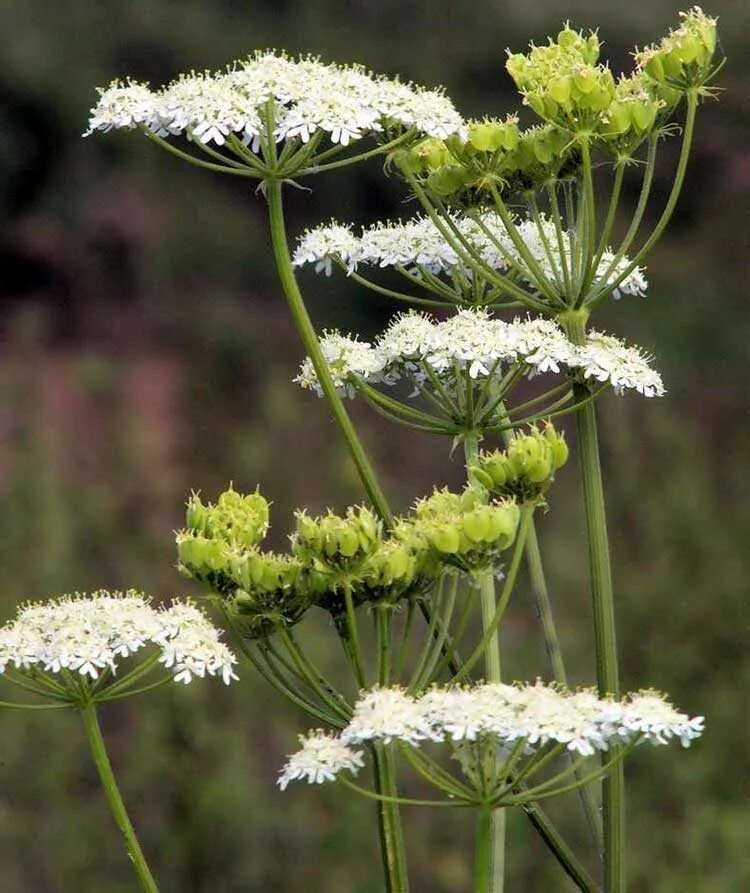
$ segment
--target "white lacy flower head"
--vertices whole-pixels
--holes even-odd
[[[537,681],[534,685],[489,683],[463,687],[433,687],[419,697],[408,696],[401,688],[378,688],[364,693],[355,706],[353,720],[341,734],[341,741],[358,744],[375,740],[398,740],[415,745],[430,741],[471,741],[490,734],[506,745],[522,739],[529,745],[542,747],[552,742],[583,755],[590,755],[599,750],[606,750],[611,743],[631,740],[638,735],[651,744],[664,744],[674,736],[688,743],[699,736],[703,727],[703,717],[691,718],[678,711],[660,694],[650,691],[636,693],[619,702],[609,698],[601,698],[591,689],[569,691]]]
[[[355,706],[353,717],[341,736],[341,740],[347,744],[357,744],[367,741],[381,740],[387,743],[394,739],[414,744],[431,736],[431,727],[417,701],[400,688],[376,688],[363,694]]]
[[[449,99],[439,90],[431,90],[375,75],[358,65],[325,64],[315,57],[292,58],[282,53],[261,51],[219,73],[188,73],[160,90],[152,92],[145,84],[115,82],[100,91],[100,99],[91,111],[88,133],[142,126],[163,137],[182,134],[200,143],[222,146],[232,134],[257,151],[272,122],[275,141],[297,138],[305,143],[316,133],[326,134],[332,143],[346,146],[368,134],[399,127],[441,138],[464,133],[464,122]],[[269,100],[273,101],[273,122],[268,118]]]
[[[124,593],[100,591],[89,594],[77,594],[45,602],[28,604],[19,608],[16,619],[0,628],[0,673],[10,665],[22,671],[35,667],[56,675],[66,670],[91,679],[98,679],[103,670],[117,672],[119,661],[148,646],[156,646],[160,651],[159,662],[170,670],[175,681],[187,683],[194,677],[219,676],[226,684],[237,678],[233,670],[236,658],[220,640],[220,633],[201,610],[187,602],[174,601],[169,608],[154,608],[147,596],[134,591]]]
[[[298,267],[308,263],[315,263],[315,271],[330,275],[334,261],[343,263],[348,267],[356,266],[356,260],[359,248],[359,243],[349,227],[333,223],[329,226],[309,230],[300,238],[293,256],[293,264]]]
[[[632,389],[646,397],[663,396],[666,392],[660,374],[650,365],[650,357],[637,347],[630,346],[616,337],[592,330],[588,335],[586,343],[578,347],[576,363],[582,372],[584,379],[592,379],[602,382],[609,382],[618,395]]]
[[[329,367],[334,384],[339,391],[348,397],[355,397],[356,390],[352,382],[352,375],[363,381],[371,383],[381,380],[385,364],[382,355],[370,343],[361,341],[354,337],[342,335],[336,332],[325,332],[320,342],[322,353]],[[314,391],[318,396],[322,396],[322,390],[311,359],[307,357],[303,362],[299,373],[293,381],[303,388]]]
[[[516,320],[510,323],[494,318],[484,309],[462,309],[442,322],[427,315],[414,312],[397,316],[377,341],[377,349],[383,354],[388,381],[394,381],[405,374],[418,379],[426,374],[418,366],[426,362],[437,375],[454,375],[456,370],[466,370],[472,379],[487,377],[512,364],[524,364],[536,372],[561,372],[565,366],[572,366],[575,349],[563,332],[554,322],[542,319]]]
[[[584,345],[574,345],[556,322],[545,318],[517,318],[510,322],[494,318],[485,309],[463,309],[442,321],[414,311],[396,316],[373,345],[338,333],[325,333],[321,344],[337,388],[348,396],[356,394],[356,380],[391,385],[405,378],[422,385],[428,381],[428,369],[452,386],[465,371],[472,380],[503,374],[515,363],[530,376],[543,373],[576,375],[603,383],[609,382],[618,395],[633,389],[647,397],[664,395],[665,391],[660,375],[652,368],[646,354],[615,337],[592,331]],[[295,381],[303,387],[321,393],[312,362],[307,357]]]
[[[332,261],[341,262],[352,272],[361,264],[377,267],[402,267],[417,275],[425,270],[433,274],[444,274],[470,280],[474,275],[465,258],[445,237],[429,217],[419,216],[410,220],[375,224],[355,235],[351,227],[333,222],[308,231],[302,238],[295,256],[295,265],[314,263],[317,272],[330,270]],[[476,217],[451,215],[450,222],[490,269],[503,272],[513,268],[527,284],[533,285],[536,277],[527,260],[522,257],[498,215],[493,212],[486,212]],[[564,284],[565,272],[572,269],[574,245],[567,231],[558,233],[552,220],[540,215],[539,221],[528,219],[516,221],[519,236],[545,277],[560,287]],[[615,255],[609,248],[602,253],[592,285],[614,284],[630,266],[631,260],[625,255],[613,266]],[[615,288],[614,295],[644,295],[648,285],[643,268],[635,266]],[[347,233],[346,243],[339,240],[342,230]]]
[[[629,695],[621,706],[619,735],[626,741],[638,734],[642,735],[643,739],[653,744],[666,744],[674,737],[678,737],[684,747],[689,747],[692,741],[698,738],[704,730],[705,718],[701,716],[690,717],[680,712],[661,694],[652,690],[646,690]]]
[[[319,730],[300,737],[301,749],[289,756],[280,774],[277,783],[283,791],[291,781],[306,780],[310,784],[319,784],[334,780],[339,773],[346,770],[356,775],[358,771],[364,764],[362,751],[351,748],[340,739]]]
[[[622,701],[600,697],[591,689],[570,691],[538,681],[533,684],[486,683],[463,687],[433,687],[418,697],[408,695],[402,688],[378,688],[362,694],[349,725],[335,738],[318,731],[303,741],[303,748],[289,759],[278,782],[284,788],[292,780],[305,778],[310,782],[332,781],[341,770],[357,771],[362,765],[362,751],[352,751],[351,746],[376,741],[398,741],[416,748],[446,740],[455,748],[474,741],[488,741],[506,750],[520,746],[525,755],[556,746],[585,758],[608,749],[612,744],[647,743],[658,747],[677,737],[686,748],[703,733],[705,719],[678,712],[663,695],[650,690],[627,695]]]

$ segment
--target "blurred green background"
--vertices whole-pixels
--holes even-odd
[[[517,102],[503,68],[504,51],[556,32],[562,20],[599,28],[615,71],[628,67],[628,51],[658,37],[675,20],[678,6],[659,0],[604,5],[591,2],[400,0],[245,0],[84,0],[62,5],[39,0],[8,0],[0,6],[0,439],[0,611],[7,617],[21,599],[99,586],[145,588],[161,595],[189,590],[174,570],[173,536],[187,491],[261,486],[274,504],[275,542],[283,540],[293,505],[341,506],[360,497],[357,482],[323,404],[290,385],[301,354],[274,279],[261,202],[248,189],[179,164],[132,134],[80,140],[96,85],[127,74],[159,83],[188,68],[216,67],[259,46],[314,52],[430,84],[442,83],[466,114],[503,113]],[[748,242],[750,183],[750,8],[744,0],[718,0],[707,11],[718,15],[728,65],[720,78],[726,93],[702,109],[690,173],[675,221],[649,262],[650,296],[611,304],[602,324],[654,351],[670,392],[664,401],[608,398],[602,403],[602,437],[615,565],[620,643],[625,688],[652,685],[670,692],[679,705],[708,717],[707,734],[693,749],[638,753],[628,765],[632,892],[721,893],[750,889],[747,829],[747,563],[750,433],[747,410]],[[108,708],[102,719],[135,821],[165,891],[231,893],[235,891],[379,891],[378,858],[370,806],[336,790],[274,789],[276,770],[307,722],[243,666],[242,683],[226,691],[208,683]],[[130,891],[134,884],[73,717],[5,713],[0,738],[0,856],[3,893]],[[557,484],[541,533],[571,674],[578,683],[594,680],[581,512],[573,462]],[[459,483],[462,467],[441,442],[383,425],[354,406],[389,493],[400,507],[437,482]],[[288,211],[292,233],[331,215],[361,221],[405,212],[402,190],[374,165],[315,182],[313,194],[291,191]],[[471,829],[460,814],[409,814],[408,836],[415,892],[468,890]],[[341,281],[304,277],[316,323],[373,332],[395,308]],[[571,888],[520,817],[512,816],[509,891],[565,891]],[[506,626],[507,665],[517,676],[548,674],[532,602],[524,588]],[[574,838],[584,839],[573,801],[555,805]],[[324,659],[336,645],[323,624],[310,631]],[[655,191],[664,198],[676,147],[670,145]]]

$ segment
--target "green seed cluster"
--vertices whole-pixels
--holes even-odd
[[[430,497],[418,501],[409,517],[400,521],[396,528],[396,535],[407,542],[423,542],[434,563],[452,566],[470,573],[492,566],[498,561],[502,552],[511,546],[515,539],[520,517],[519,507],[512,499],[489,504],[475,488],[468,488],[458,495],[445,489],[435,491]]]
[[[304,566],[291,556],[262,551],[258,546],[269,529],[269,504],[259,492],[243,496],[231,488],[219,496],[216,504],[204,504],[196,493],[191,497],[186,508],[186,529],[177,534],[178,566],[185,575],[193,578],[222,597],[227,608],[237,615],[249,636],[262,636],[267,634],[280,622],[295,624],[310,606],[305,588],[299,586]]]
[[[713,60],[717,43],[716,18],[708,16],[697,6],[683,14],[680,27],[674,29],[657,44],[651,45],[635,55],[637,64],[656,84],[664,85],[678,91],[703,86],[712,74]]]
[[[476,461],[470,468],[471,475],[494,496],[513,497],[522,502],[537,499],[545,493],[554,479],[555,473],[567,462],[569,451],[563,434],[557,431],[550,423],[542,429],[532,427],[528,433],[515,433],[504,451],[481,452]]]
[[[249,637],[268,637],[278,626],[296,624],[311,606],[320,606],[338,619],[346,609],[347,596],[353,604],[384,603],[394,605],[404,599],[422,596],[447,565],[471,572],[492,565],[514,541],[520,513],[512,499],[492,504],[471,487],[459,495],[442,489],[415,504],[412,512],[397,520],[392,531],[386,532],[369,507],[352,506],[342,516],[331,512],[315,518],[304,511],[297,511],[288,555],[262,550],[259,542],[268,529],[268,504],[259,493],[243,496],[230,489],[213,504],[204,504],[196,494],[187,502],[186,529],[176,535],[180,570],[218,596]]]
[[[600,42],[596,33],[585,34],[567,26],[542,46],[532,45],[527,53],[509,53],[506,66],[525,103],[544,123],[520,130],[517,115],[466,122],[466,138],[453,137],[443,140],[432,137],[394,154],[394,163],[409,176],[415,176],[431,194],[467,205],[484,200],[491,185],[508,192],[529,190],[576,173],[581,163],[580,144],[585,140],[618,157],[630,157],[649,135],[665,125],[686,89],[703,87],[715,73],[716,21],[695,8],[683,15],[682,24],[658,44],[636,53],[636,71],[616,80],[608,66],[599,62]]]
[[[586,36],[566,26],[559,34],[556,40],[540,47],[532,46],[528,54],[510,54],[505,66],[527,104],[542,118],[575,134],[582,131],[597,132],[602,131],[603,115],[612,103],[615,93],[615,80],[609,68],[598,63],[600,46],[597,35],[593,33]]]

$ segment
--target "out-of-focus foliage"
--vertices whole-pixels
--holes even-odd
[[[3,48],[0,62],[0,401],[1,611],[7,616],[20,599],[76,589],[132,585],[165,594],[190,588],[174,570],[173,530],[182,523],[182,501],[193,486],[214,495],[232,479],[239,490],[261,483],[282,519],[300,502],[316,511],[359,499],[358,483],[322,404],[289,384],[301,355],[274,280],[261,205],[248,189],[174,163],[134,135],[80,140],[94,86],[126,73],[160,82],[183,69],[217,66],[265,44],[313,52],[444,85],[467,114],[504,114],[515,100],[503,53],[554,32],[563,18],[600,29],[611,57],[625,69],[628,49],[658,37],[674,19],[675,8],[663,0],[625,4],[562,3],[334,2],[200,0],[61,4],[27,0],[0,8]],[[671,393],[665,401],[605,400],[602,423],[625,689],[652,683],[709,720],[706,737],[688,752],[643,753],[628,766],[632,893],[725,893],[749,882],[743,811],[746,649],[750,425],[747,420],[747,208],[750,186],[747,56],[750,51],[750,12],[743,1],[714,3],[729,63],[720,79],[727,93],[702,109],[690,174],[676,220],[649,262],[650,295],[608,307],[604,325],[654,350]],[[376,842],[367,805],[336,790],[275,791],[275,771],[307,723],[243,666],[243,683],[219,694],[199,686],[107,708],[102,716],[144,844],[165,891],[378,891]],[[130,875],[73,717],[4,714],[0,759],[0,849],[4,892],[131,890]],[[581,515],[572,460],[561,473],[540,530],[572,678],[590,683],[593,665]],[[436,484],[460,485],[461,466],[440,441],[378,424],[364,409],[354,408],[399,509]],[[292,230],[335,215],[361,221],[410,211],[399,189],[374,167],[315,181],[315,193],[289,193]],[[455,815],[411,813],[408,831],[416,890],[460,891],[467,888],[469,828]],[[375,331],[394,308],[334,277],[331,281],[305,277],[317,323]],[[569,888],[519,815],[511,821],[511,889],[564,890]],[[512,607],[506,634],[506,667],[519,677],[548,672],[530,596],[523,592]],[[310,623],[320,662],[336,667],[330,632],[321,618]],[[574,798],[554,810],[573,817],[573,834],[586,843]],[[280,545],[287,530],[273,529],[269,539]]]

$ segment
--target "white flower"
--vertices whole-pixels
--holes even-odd
[[[485,309],[462,309],[441,322],[427,314],[413,312],[397,315],[373,345],[335,332],[323,335],[321,346],[337,389],[351,398],[356,394],[356,379],[372,384],[392,385],[405,378],[421,388],[432,387],[430,376],[438,376],[448,391],[464,394],[465,374],[474,380],[503,375],[514,365],[530,377],[539,374],[564,374],[611,384],[618,396],[632,389],[647,397],[664,395],[665,391],[660,375],[652,368],[646,354],[637,347],[629,346],[615,337],[592,331],[583,345],[574,345],[556,322],[543,318],[517,318],[510,322],[494,318]],[[311,360],[307,357],[294,381],[305,388],[322,394]]]
[[[115,129],[132,129],[141,124],[152,129],[156,115],[156,107],[155,96],[146,85],[130,80],[124,81],[114,81],[106,88],[99,88],[100,99],[91,112],[88,129],[85,136],[97,131],[106,132]]]
[[[313,238],[318,251],[308,258],[303,251],[294,255],[297,265],[316,262],[316,271],[329,270],[331,259],[342,260],[351,271],[361,264],[377,267],[402,267],[419,276],[422,268],[431,273],[471,280],[474,274],[465,257],[465,245],[459,244],[459,251],[449,242],[429,217],[419,216],[407,221],[382,222],[363,228],[357,237],[350,226],[334,223],[318,227],[305,234],[303,241]],[[525,283],[534,287],[537,272],[518,249],[498,215],[488,211],[476,217],[453,214],[445,224],[449,229],[452,225],[487,266],[496,271],[505,272],[513,268]],[[541,215],[539,221],[524,219],[515,221],[519,236],[543,276],[561,289],[565,284],[565,274],[572,270],[575,245],[570,233],[563,231],[558,234],[553,221]],[[598,264],[592,286],[614,283],[632,263],[626,255],[613,266],[615,256],[611,249],[605,249]],[[615,289],[614,294],[644,295],[648,285],[643,268],[635,267]],[[344,256],[340,251],[336,235],[341,229],[348,233]]]
[[[101,91],[99,101],[91,112],[88,133],[141,125],[162,136],[184,135],[203,144],[222,146],[231,133],[257,152],[272,123],[274,141],[297,139],[305,143],[317,132],[325,133],[332,143],[346,146],[368,134],[379,133],[395,126],[410,128],[438,138],[465,131],[463,122],[450,100],[442,93],[376,76],[362,67],[325,64],[315,57],[292,58],[280,53],[259,52],[219,73],[190,73],[154,93],[141,84],[115,82]],[[268,118],[269,100],[273,100],[272,121]]]
[[[384,366],[384,359],[370,344],[336,332],[326,332],[320,340],[322,353],[329,367],[334,384],[338,390],[347,396],[353,397],[356,392],[351,380],[352,375],[367,382],[376,382],[380,380]],[[313,390],[318,396],[322,396],[322,390],[311,359],[307,357],[304,361],[294,381],[305,389]]]
[[[284,791],[291,781],[304,780],[311,784],[333,781],[341,771],[347,770],[355,774],[364,764],[362,752],[351,748],[341,740],[318,730],[305,737],[300,738],[301,748],[289,757],[278,778],[278,786]]]
[[[167,609],[155,609],[145,595],[131,590],[125,593],[98,591],[89,595],[79,594],[45,602],[25,605],[18,610],[16,619],[0,628],[0,673],[10,665],[22,670],[34,667],[56,674],[65,670],[96,680],[104,668],[116,673],[119,661],[148,646],[156,646],[161,652],[158,660],[171,670],[174,680],[187,683],[195,676],[219,676],[227,683],[237,678],[233,670],[236,658],[220,640],[220,634],[201,610],[189,603],[176,601]]]
[[[581,370],[584,378],[604,382],[610,382],[616,393],[621,394],[631,388],[646,397],[664,396],[665,390],[661,376],[650,366],[650,358],[637,347],[629,346],[616,337],[592,330],[588,335],[586,343],[577,348],[577,357],[575,363]]]
[[[303,740],[302,750],[290,757],[281,774],[279,784],[284,789],[291,780],[306,778],[311,784],[334,780],[343,768],[356,772],[363,764],[361,751],[353,751],[350,745],[398,741],[416,747],[447,741],[455,753],[468,742],[488,742],[507,754],[519,745],[526,756],[561,745],[568,751],[587,758],[614,745],[637,741],[659,746],[677,737],[686,748],[703,733],[704,717],[691,717],[676,710],[662,695],[650,690],[627,695],[622,701],[600,697],[591,689],[569,691],[537,681],[534,685],[491,683],[462,687],[433,687],[419,697],[408,696],[402,688],[379,688],[363,693],[355,706],[351,724],[336,738],[318,731]]]
[[[492,736],[502,745],[510,745],[522,738],[530,746],[543,747],[551,743],[563,744],[569,750],[585,755],[607,749],[610,744],[632,739],[639,734],[652,744],[664,744],[675,735],[687,744],[702,733],[704,718],[691,718],[673,708],[663,696],[651,691],[629,695],[622,701],[598,697],[593,690],[568,691],[538,681],[532,685],[489,683],[463,687],[433,687],[418,698],[407,695],[401,688],[377,688],[363,694],[355,706],[353,719],[340,736],[345,744],[358,744],[378,740],[388,741],[397,740],[417,746],[426,741],[472,741],[484,736]]]
[[[315,262],[315,272],[324,271],[326,275],[330,275],[333,261],[337,260],[345,264],[350,269],[356,266],[356,261],[359,243],[349,228],[341,225],[332,224],[329,226],[308,230],[300,239],[293,255],[293,265],[298,266]]]
[[[191,603],[174,601],[169,608],[160,612],[163,631],[162,654],[159,661],[167,668],[173,670],[174,681],[188,684],[194,676],[202,678],[206,675],[220,677],[226,685],[238,678],[233,669],[236,659],[227,646],[220,641],[220,632],[211,623],[206,614]]]
[[[387,743],[392,740],[399,740],[414,744],[430,736],[431,732],[430,726],[416,700],[399,688],[377,688],[365,693],[356,704],[353,716],[350,722],[341,734],[341,740],[347,744],[358,744],[366,741],[381,740]]]
[[[652,744],[667,744],[671,738],[678,737],[684,747],[689,747],[691,742],[703,733],[705,718],[701,716],[692,718],[674,708],[664,696],[652,690],[647,690],[629,695],[621,707],[619,736],[627,740],[640,733],[644,740]]]

